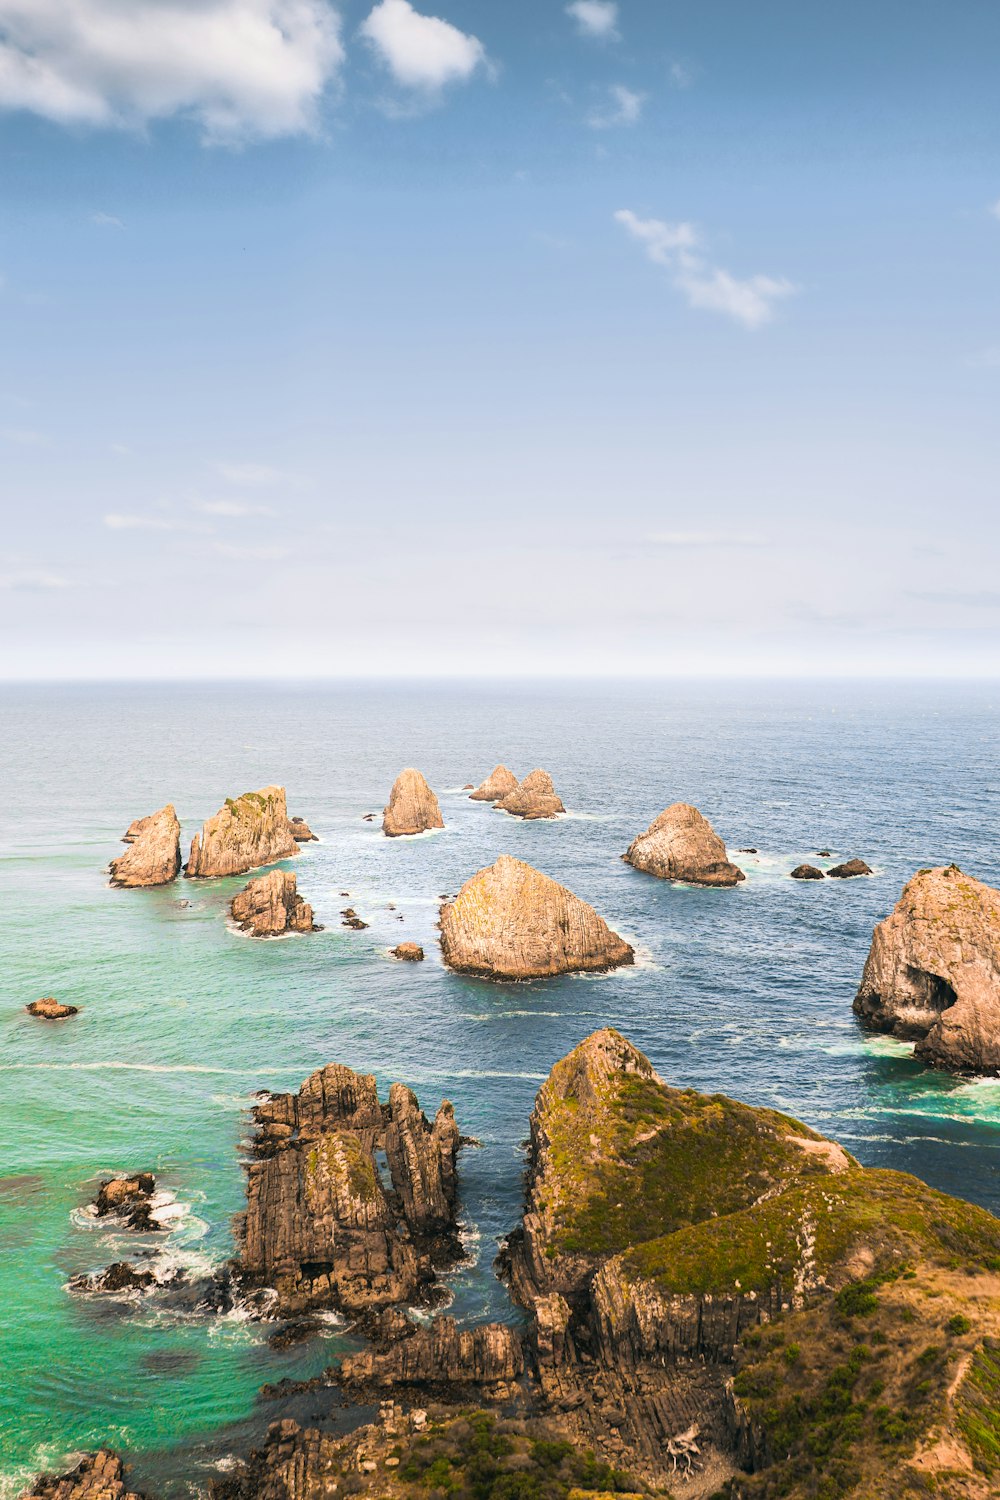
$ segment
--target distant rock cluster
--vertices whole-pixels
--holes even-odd
[[[540,768],[533,770],[520,783],[508,768],[502,764],[497,766],[481,785],[470,793],[470,800],[491,802],[495,808],[527,821],[554,818],[567,810],[556,792],[550,773]]]

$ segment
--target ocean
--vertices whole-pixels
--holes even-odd
[[[283,1353],[268,1347],[268,1328],[237,1313],[211,1318],[69,1294],[68,1278],[126,1256],[138,1243],[85,1213],[102,1174],[151,1169],[175,1201],[162,1255],[193,1270],[225,1261],[244,1193],[240,1150],[255,1089],[295,1089],[313,1069],[334,1060],[413,1087],[428,1115],[450,1097],[462,1130],[482,1142],[459,1160],[467,1261],[450,1279],[453,1313],[467,1322],[509,1315],[508,1296],[491,1271],[499,1238],[517,1222],[528,1111],[549,1066],[597,1026],[614,1025],[646,1051],[665,1080],[783,1109],[840,1141],[865,1164],[893,1167],[1000,1212],[1000,1080],[955,1079],[922,1069],[903,1045],[861,1033],[850,1010],[872,933],[917,867],[955,861],[973,876],[1000,885],[1000,684],[679,683],[11,686],[0,689],[4,755],[0,815],[3,898],[0,1078],[0,1492],[13,1495],[33,1473],[104,1442],[129,1451],[133,1485],[166,1496],[202,1491],[233,1448],[246,1449],[285,1408],[257,1396],[262,1383],[317,1374],[349,1341],[334,1318],[316,1338]],[[304,816],[321,839],[290,862],[324,932],[274,941],[252,941],[227,923],[227,903],[244,881],[184,882],[150,892],[111,890],[105,871],[130,820],[173,800],[183,824],[183,844],[226,797],[273,782],[287,786],[289,813]],[[449,974],[439,963],[435,927],[440,898],[505,851],[527,860],[583,896],[637,949],[634,969],[502,987]],[[674,887],[634,871],[619,858],[632,837],[672,800],[693,801],[715,825],[749,878],[729,892]],[[548,768],[570,812],[553,823],[519,823],[462,793],[502,760],[518,773]],[[378,817],[399,769],[419,766],[439,795],[447,828],[412,840],[385,840]],[[793,883],[787,873],[821,849],[868,861],[874,877],[841,882]],[[46,1024],[26,1015],[24,1004],[49,993],[82,1008],[70,1022]],[[402,966],[386,950],[406,938],[424,944],[427,962]],[[348,904],[371,925],[361,933],[339,925]]]

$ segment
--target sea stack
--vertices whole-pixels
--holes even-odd
[[[289,819],[289,831],[296,842],[300,843],[318,841],[317,837],[303,818],[297,816]]]
[[[233,899],[231,906],[232,918],[247,932],[256,937],[277,936],[289,931],[310,932],[317,930],[312,907],[297,892],[296,874],[287,871],[275,870],[253,879]]]
[[[504,796],[495,803],[496,807],[514,816],[527,820],[550,819],[565,811],[564,804],[556,793],[551,776],[544,769],[536,769]]]
[[[441,948],[445,963],[455,971],[497,980],[523,980],[574,972],[607,970],[634,962],[634,950],[615,933],[590,905],[550,878],[518,859],[505,855],[466,882],[453,902],[441,906]]]
[[[400,773],[393,786],[383,816],[383,833],[389,837],[411,836],[433,829],[439,829],[445,826],[437,798],[420,771],[413,768],[407,768]]]
[[[893,912],[876,926],[853,1009],[867,1028],[916,1042],[915,1055],[927,1064],[953,1072],[1000,1073],[1000,892],[951,866],[920,870],[906,885]]]
[[[195,835],[185,873],[188,878],[203,878],[238,875],[298,854],[298,844],[289,829],[285,789],[278,786],[268,786],[256,792],[248,792],[235,799],[228,799],[220,811],[206,822],[200,834]]]
[[[129,846],[125,853],[110,862],[111,885],[124,888],[151,887],[169,883],[177,877],[181,866],[180,843],[180,825],[173,804],[168,804],[152,814],[133,821],[123,838]]]
[[[650,825],[646,831],[635,838],[622,858],[637,869],[664,879],[714,887],[732,887],[746,879],[742,870],[728,860],[725,844],[698,809],[688,804],[675,803],[663,811]]]
[[[470,799],[495,803],[516,790],[519,784],[513,773],[504,764],[499,764],[477,789],[470,793]]]
[[[288,1315],[326,1306],[354,1316],[422,1298],[435,1283],[437,1267],[460,1253],[456,1221],[456,1157],[461,1141],[451,1104],[444,1100],[431,1126],[409,1088],[393,1083],[387,1107],[379,1102],[375,1078],[332,1063],[311,1075],[297,1094],[272,1095],[254,1107],[252,1115],[258,1129],[248,1170],[247,1205],[241,1259],[247,1282],[276,1289],[278,1311]],[[393,1190],[387,1194],[375,1156],[384,1150]]]

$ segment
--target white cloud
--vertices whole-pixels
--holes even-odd
[[[693,67],[680,61],[674,61],[669,67],[669,78],[672,87],[679,89],[687,89],[693,85],[697,77],[697,70]]]
[[[134,128],[156,119],[182,114],[198,120],[208,141],[216,143],[294,134],[315,128],[318,100],[343,61],[339,16],[324,0],[0,0],[0,109],[30,111],[60,123]]]
[[[206,514],[229,518],[239,518],[255,516],[271,516],[275,512],[267,506],[228,499],[218,499],[195,502],[195,508]]]
[[[619,6],[612,0],[573,0],[565,8],[567,13],[576,23],[579,31],[582,35],[604,40],[613,40],[619,36],[617,28]]]
[[[633,125],[639,120],[646,95],[630,89],[623,85],[617,84],[609,87],[610,102],[608,106],[593,110],[588,116],[587,122],[592,128],[601,129],[624,125]]]
[[[216,542],[214,550],[220,555],[229,559],[239,561],[256,561],[260,562],[279,561],[291,555],[291,550],[288,546],[276,545],[242,546]]]
[[[397,82],[408,88],[435,92],[450,83],[466,81],[482,66],[486,66],[486,54],[482,43],[441,18],[421,14],[406,0],[380,0],[358,30],[361,36],[369,43]]]
[[[70,586],[68,580],[56,574],[43,570],[29,570],[14,573],[0,574],[0,590],[19,591],[43,591],[63,589]]]
[[[98,227],[118,229],[122,231],[125,227],[124,222],[119,218],[113,215],[103,212],[96,212],[91,215],[91,223]]]
[[[762,538],[750,535],[704,532],[665,532],[651,534],[646,540],[657,545],[677,549],[718,548],[754,548],[764,546],[765,542]]]
[[[278,469],[265,465],[253,463],[219,463],[216,467],[220,475],[228,482],[239,485],[254,486],[266,486],[288,481],[288,476]]]
[[[21,446],[37,446],[45,441],[45,435],[36,429],[12,427],[6,427],[0,430],[0,437],[4,442]]]
[[[712,265],[701,251],[698,231],[687,221],[674,224],[658,220],[642,220],[629,210],[618,210],[614,217],[634,239],[643,245],[649,258],[671,272],[673,283],[691,307],[720,312],[743,324],[747,329],[755,329],[773,319],[775,302],[795,294],[797,287],[787,279],[761,275],[740,279],[720,267]]]
[[[1000,219],[1000,199],[999,199],[991,205],[990,210],[991,214],[998,219]]]
[[[103,524],[111,530],[147,530],[170,531],[180,529],[178,523],[164,518],[117,513],[108,513],[103,516]]]

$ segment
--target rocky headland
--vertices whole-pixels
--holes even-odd
[[[455,900],[442,906],[440,915],[441,949],[445,963],[455,971],[497,980],[524,980],[574,972],[607,970],[634,962],[634,950],[614,932],[592,907],[563,886],[522,861],[504,854],[491,866],[481,870],[463,885]]]
[[[274,870],[251,880],[231,901],[231,917],[245,931],[256,937],[279,936],[289,931],[302,933],[321,930],[314,921],[313,908],[297,892],[296,876],[293,872]]]
[[[556,792],[550,774],[542,769],[535,769],[518,784],[495,802],[495,806],[502,811],[525,820],[551,819],[566,811],[564,804]]]
[[[299,852],[298,843],[290,830],[284,787],[268,786],[256,792],[248,792],[234,799],[227,799],[221,810],[205,823],[200,833],[194,836],[185,873],[188,878],[205,878],[239,875],[293,856]]]
[[[892,913],[876,926],[853,1009],[867,1028],[916,1042],[915,1054],[929,1065],[956,1072],[1000,1073],[1000,892],[951,866],[920,870],[906,885]]]
[[[419,770],[407,768],[400,773],[392,787],[388,804],[383,813],[383,833],[389,837],[410,836],[445,826],[438,799]]]
[[[481,783],[479,787],[470,793],[470,800],[474,800],[495,803],[518,788],[519,783],[517,778],[505,765],[501,764],[496,766],[487,778]]]
[[[637,869],[663,879],[713,887],[733,887],[745,879],[744,873],[728,859],[725,844],[697,808],[685,803],[675,803],[664,810],[650,825],[648,829],[633,840],[623,858]]]
[[[393,1083],[387,1104],[380,1103],[374,1078],[333,1063],[309,1076],[297,1094],[268,1095],[251,1111],[257,1130],[248,1167],[247,1210],[241,1232],[240,1271],[247,1284],[274,1288],[278,1314],[292,1315],[327,1307],[355,1317],[372,1315],[388,1307],[435,1299],[439,1268],[460,1256],[456,1219],[456,1158],[461,1141],[451,1105],[444,1100],[430,1125],[409,1088]],[[391,1188],[386,1185],[376,1162],[376,1153],[385,1151]]]
[[[152,814],[133,821],[123,838],[128,847],[125,853],[112,860],[109,866],[112,886],[128,888],[159,886],[173,881],[179,873],[181,865],[180,842],[180,825],[173,804],[168,804]]]

